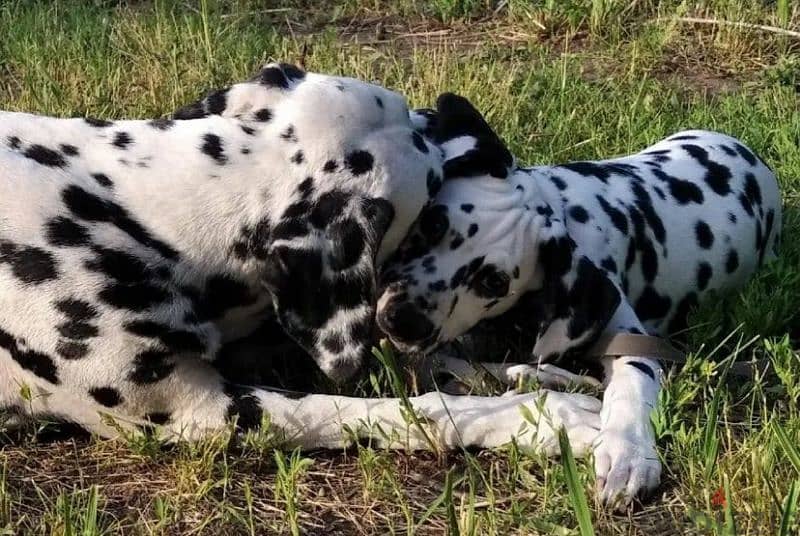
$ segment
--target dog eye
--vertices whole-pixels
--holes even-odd
[[[497,298],[502,297],[508,294],[510,279],[508,275],[503,272],[498,271],[493,269],[485,269],[479,272],[476,276],[472,286],[478,296],[489,298]]]

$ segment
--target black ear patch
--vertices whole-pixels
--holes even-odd
[[[463,154],[446,161],[443,168],[445,178],[467,177],[487,174],[497,178],[507,178],[508,169],[513,163],[513,157],[503,142],[469,101],[463,97],[450,93],[444,93],[437,100],[437,119],[434,129],[434,138],[439,144],[464,136],[475,137],[475,147]]]
[[[541,263],[545,271],[543,288],[540,294],[543,320],[540,326],[538,340],[533,352],[545,361],[572,359],[580,357],[582,352],[594,342],[611,319],[621,300],[620,292],[607,276],[606,272],[584,256],[576,258],[574,242],[568,237],[560,237],[549,240],[540,246]]]

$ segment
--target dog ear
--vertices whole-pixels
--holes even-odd
[[[443,93],[437,100],[437,111],[432,130],[434,140],[441,145],[445,153],[444,179],[489,175],[496,178],[506,178],[510,167],[513,166],[513,157],[503,142],[492,129],[482,116],[466,98],[450,93]]]
[[[543,288],[538,298],[541,302],[542,319],[533,353],[542,361],[562,361],[578,357],[597,339],[613,316],[621,301],[620,291],[604,271],[585,256],[577,255],[574,241],[567,235],[551,238],[540,245],[539,256],[544,272]]]
[[[308,223],[294,222],[306,228],[295,231],[300,241],[281,239],[275,240],[266,259],[262,274],[263,282],[271,294],[277,318],[288,334],[312,355],[320,368],[334,381],[346,381],[358,371],[370,351],[377,296],[375,258],[382,239],[394,217],[393,207],[388,201],[378,198],[358,198],[354,196],[341,205],[342,199],[330,202],[337,204],[335,213],[324,207],[325,218],[312,210]]]
[[[211,91],[197,101],[176,110],[170,117],[176,120],[186,120],[203,118],[212,115],[220,115],[226,117],[236,117],[256,121],[267,121],[271,118],[272,108],[282,97],[281,90],[289,90],[305,78],[305,72],[294,65],[282,63],[266,64],[250,81],[235,84],[231,86]],[[276,88],[280,91],[269,91]]]

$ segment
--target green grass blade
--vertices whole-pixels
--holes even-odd
[[[726,499],[724,510],[724,515],[723,536],[736,536],[737,532],[735,520],[735,513],[733,507],[733,502],[730,487],[729,477],[725,474],[723,482],[724,491]]]
[[[559,443],[563,467],[565,472],[570,500],[578,522],[580,536],[593,536],[594,532],[591,515],[576,464],[566,432],[562,427],[559,431]]]
[[[779,536],[790,536],[792,533],[792,527],[797,514],[798,504],[798,500],[800,493],[800,480],[794,480],[791,485],[782,509],[781,523],[779,531]]]
[[[777,421],[773,421],[773,429],[778,441],[785,453],[787,458],[791,463],[799,475],[800,473],[800,451],[791,440],[783,427],[777,422]]]

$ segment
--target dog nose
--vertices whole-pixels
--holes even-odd
[[[434,330],[434,324],[411,302],[398,300],[384,308],[378,315],[377,322],[380,329],[390,337],[406,343],[413,343],[422,341],[430,337]]]

